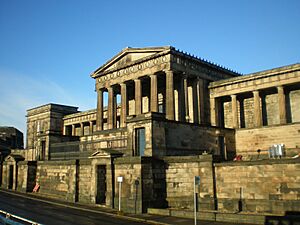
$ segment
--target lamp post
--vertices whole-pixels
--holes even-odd
[[[196,186],[199,186],[200,184],[200,176],[195,176],[194,179],[194,225],[197,225],[197,205]]]

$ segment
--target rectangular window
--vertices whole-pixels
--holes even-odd
[[[137,129],[136,130],[136,155],[139,156],[144,156],[145,144],[145,128],[139,128]]]

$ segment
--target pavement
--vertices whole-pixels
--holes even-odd
[[[116,210],[95,205],[87,204],[66,202],[58,199],[54,199],[34,194],[28,194],[0,189],[0,209],[5,211],[8,210],[13,211],[10,213],[18,213],[19,215],[40,223],[47,224],[104,224],[128,224],[132,225],[137,224],[175,225],[194,225],[194,219],[182,218],[169,216],[165,216],[145,214],[121,214]],[[197,224],[206,225],[232,225],[232,223],[197,220]],[[235,225],[243,225],[241,223],[237,224]],[[59,221],[55,220],[57,217]]]

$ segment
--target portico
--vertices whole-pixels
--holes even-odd
[[[209,106],[205,100],[205,96],[208,82],[224,77],[230,77],[239,75],[231,71],[215,67],[196,58],[192,58],[186,59],[183,54],[170,47],[163,47],[159,48],[152,48],[136,49],[126,48],[113,58],[90,75],[96,80],[97,102],[97,131],[103,130],[103,112],[104,108],[103,103],[104,93],[108,92],[107,129],[114,129],[118,128],[116,121],[116,105],[120,106],[120,112],[119,127],[126,127],[126,121],[128,116],[137,116],[144,113],[153,112],[163,113],[167,120],[198,124],[207,124],[209,121],[206,110]],[[207,66],[211,67],[208,73],[204,73]],[[135,58],[139,60],[132,60]],[[119,98],[116,96],[120,94]]]

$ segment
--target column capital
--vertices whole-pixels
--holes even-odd
[[[183,79],[187,79],[188,77],[187,73],[186,72],[182,72],[182,77]]]
[[[277,88],[278,92],[279,90],[282,91],[280,90],[284,91],[284,86],[281,85],[277,86]]]

